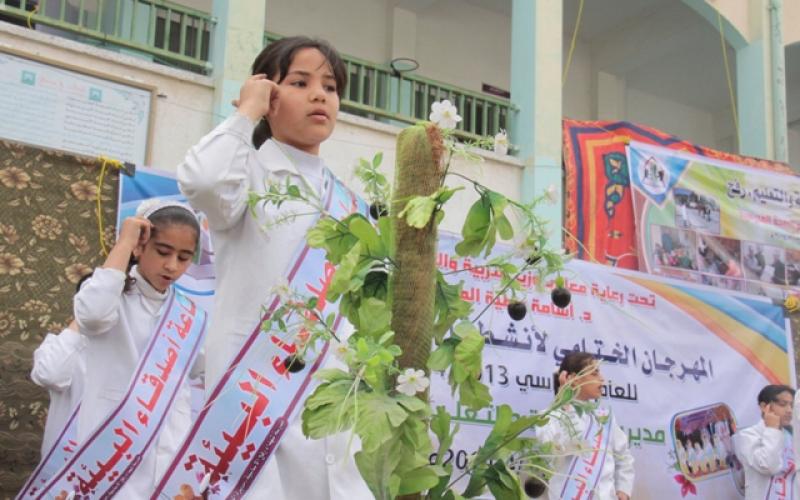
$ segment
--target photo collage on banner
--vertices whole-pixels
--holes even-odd
[[[640,270],[724,289],[762,295],[782,301],[786,295],[800,291],[800,178],[774,173],[634,142],[627,148],[638,240]]]

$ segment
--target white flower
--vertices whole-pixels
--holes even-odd
[[[272,288],[270,293],[277,295],[282,302],[285,302],[291,299],[292,295],[292,291],[287,280],[285,278],[281,278]]]
[[[494,137],[494,152],[501,155],[505,155],[508,153],[509,143],[506,131],[502,129]]]
[[[431,107],[431,112],[429,117],[430,121],[444,129],[454,129],[462,119],[458,114],[457,109],[449,100],[440,101],[434,102]]]
[[[423,370],[416,370],[412,368],[407,368],[397,379],[397,390],[402,393],[409,396],[413,396],[417,393],[425,390],[429,386],[430,382]]]
[[[351,351],[350,347],[345,343],[339,342],[335,340],[331,340],[331,347],[332,351],[336,358],[346,363],[348,356]]]
[[[556,204],[558,200],[558,194],[556,186],[552,184],[544,191],[544,199],[551,204]]]

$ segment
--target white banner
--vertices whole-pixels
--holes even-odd
[[[476,413],[455,405],[444,377],[433,376],[431,394],[435,405],[444,404],[462,428],[446,458],[461,470],[492,428],[497,405],[509,403],[516,413],[524,415],[546,407],[553,398],[552,375],[566,352],[577,350],[589,352],[602,360],[601,371],[607,382],[601,406],[609,407],[628,435],[635,460],[636,479],[633,495],[637,500],[680,498],[682,488],[690,496],[709,500],[741,498],[741,474],[732,458],[731,433],[758,420],[757,392],[768,383],[789,383],[794,379],[789,328],[782,309],[765,299],[573,260],[563,274],[573,299],[563,311],[552,305],[549,291],[537,293],[533,274],[519,277],[528,291],[522,299],[528,306],[528,314],[521,322],[509,318],[505,298],[497,302],[476,322],[486,339],[483,379],[490,386],[495,404]],[[475,314],[482,310],[501,286],[499,276],[473,260],[458,258],[453,250],[455,238],[441,237],[438,264],[455,281],[464,280],[462,297],[474,303]],[[695,450],[684,453],[678,446]]]
[[[476,322],[488,341],[484,354],[483,380],[490,385],[494,401],[493,406],[475,413],[459,407],[452,400],[445,378],[433,375],[431,393],[434,406],[444,404],[462,428],[445,459],[461,469],[489,432],[498,404],[510,404],[517,414],[527,414],[546,407],[553,398],[552,375],[564,354],[572,350],[590,351],[603,360],[601,370],[607,381],[603,406],[611,407],[618,422],[627,432],[636,462],[634,497],[638,500],[690,497],[710,500],[740,498],[741,477],[731,456],[731,433],[756,422],[759,416],[755,395],[767,383],[789,383],[794,380],[791,335],[781,307],[759,297],[573,260],[563,274],[573,297],[570,306],[562,311],[551,304],[550,291],[536,292],[533,273],[519,277],[526,290],[527,317],[513,322],[506,312],[506,299],[499,300]],[[442,234],[438,262],[443,272],[464,271],[447,275],[453,282],[464,280],[463,297],[473,303],[478,314],[501,286],[497,275],[473,260],[458,258],[453,249],[456,239]],[[139,170],[136,181],[124,177],[120,200],[122,212],[130,213],[141,200],[153,196],[180,196],[172,177],[155,172]],[[213,251],[205,247],[202,260],[184,289],[195,298],[213,293]]]

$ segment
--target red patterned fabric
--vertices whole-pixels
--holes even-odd
[[[563,156],[566,186],[564,227],[566,228],[565,247],[582,259],[635,270],[638,266],[634,219],[625,146],[631,141],[646,143],[782,173],[794,174],[790,167],[783,163],[732,154],[696,145],[655,129],[623,121],[584,121],[565,119],[563,123]]]

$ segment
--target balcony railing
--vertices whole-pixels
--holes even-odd
[[[95,40],[101,43],[147,55],[159,62],[197,72],[211,73],[210,46],[216,21],[209,14],[164,0],[0,0],[0,17],[50,32],[66,37],[81,37]],[[508,100],[479,93],[405,72],[401,74],[390,67],[343,55],[347,67],[348,83],[341,106],[346,111],[380,121],[401,124],[413,123],[429,118],[431,103],[447,98],[456,105],[462,118],[455,132],[460,139],[473,140],[508,128],[511,113],[517,112]],[[279,39],[280,35],[265,33],[264,44]]]
[[[211,36],[215,21],[209,14],[163,0],[0,0],[0,14],[30,27],[47,26],[43,31],[50,31],[68,37],[85,37],[113,46],[151,55],[156,61],[190,70],[208,73],[211,69],[209,58]]]
[[[516,110],[508,100],[489,96],[423,77],[395,72],[391,67],[373,63],[342,54],[347,67],[348,83],[343,95],[342,110],[379,120],[406,124],[428,119],[431,104],[437,100],[448,99],[457,107],[462,119],[454,133],[462,139],[473,140],[488,135],[494,135],[501,129],[507,129],[511,114]],[[271,33],[265,33],[265,44],[277,40],[281,36]]]

